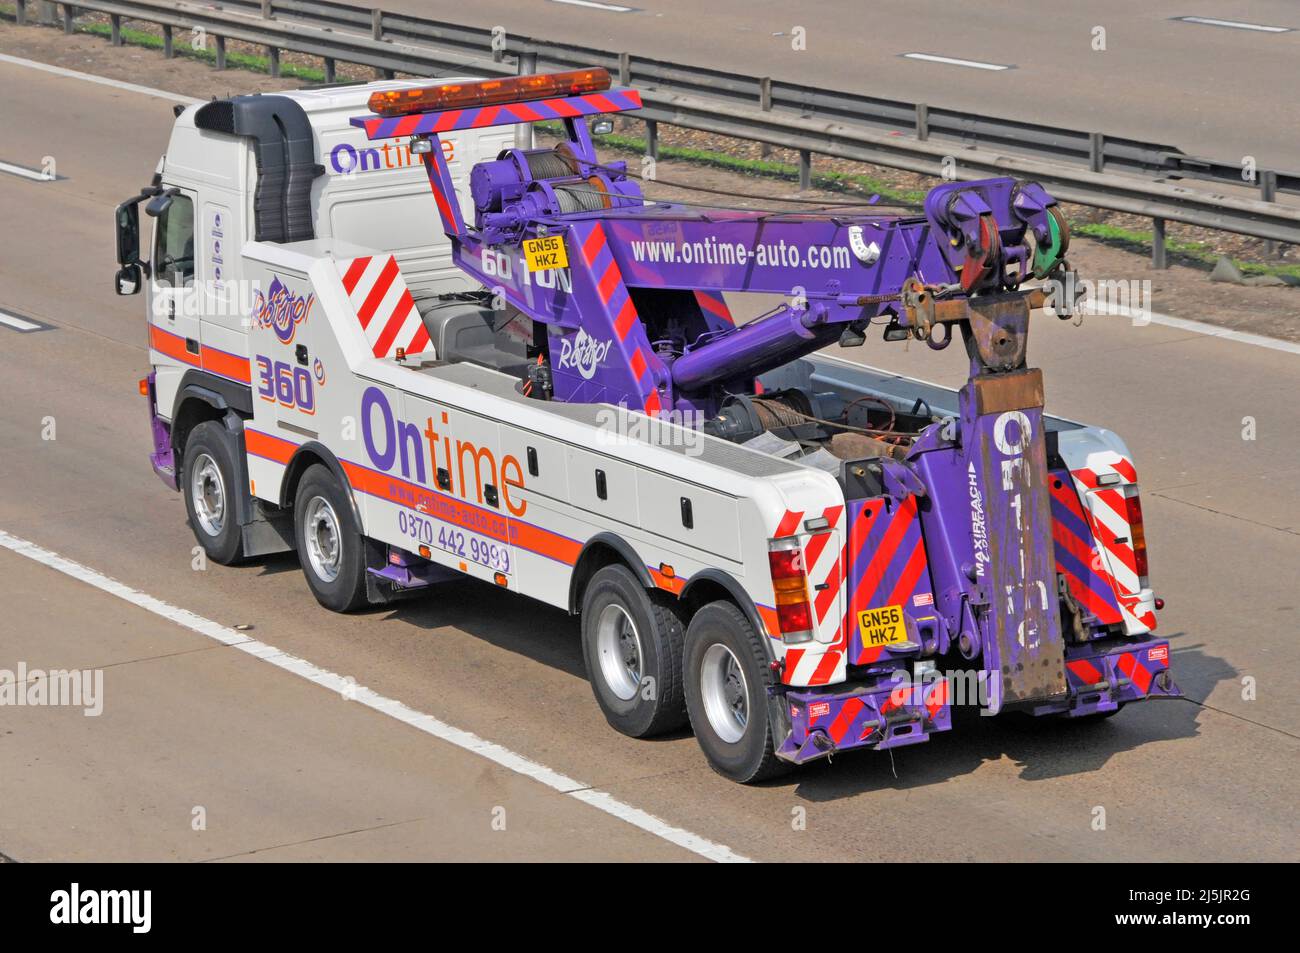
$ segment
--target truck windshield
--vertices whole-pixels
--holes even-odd
[[[159,216],[156,228],[156,279],[159,284],[180,287],[190,283],[194,275],[194,251],[193,204],[189,197],[177,193],[163,213]]]

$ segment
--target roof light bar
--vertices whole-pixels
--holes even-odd
[[[419,113],[497,105],[576,95],[607,90],[611,84],[609,72],[602,67],[556,73],[532,75],[459,84],[450,84],[374,92],[367,103],[371,111],[386,118]]]

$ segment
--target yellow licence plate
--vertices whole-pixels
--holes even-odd
[[[864,649],[899,643],[907,640],[906,628],[901,604],[859,611],[858,626]]]
[[[522,246],[527,267],[530,272],[534,272],[568,267],[567,250],[562,236],[546,236],[544,237],[525,240]]]

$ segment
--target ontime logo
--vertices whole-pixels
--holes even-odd
[[[462,499],[482,504],[485,498],[484,486],[499,486],[501,499],[512,516],[522,517],[527,510],[527,501],[512,499],[511,489],[524,489],[523,471],[519,459],[507,454],[498,462],[492,449],[453,437],[448,412],[442,412],[439,432],[432,417],[425,418],[424,426],[398,418],[383,391],[372,385],[363,392],[361,404],[362,436],[366,452],[372,465],[380,471],[391,473],[396,466],[403,478],[429,487],[431,477],[441,468],[446,471],[449,482],[447,490]]]
[[[400,169],[422,164],[421,158],[411,153],[406,143],[384,143],[380,145],[360,148],[348,143],[340,143],[329,151],[329,167],[334,174],[345,175],[387,169]],[[450,162],[454,159],[455,143],[447,139],[441,139],[444,160]]]

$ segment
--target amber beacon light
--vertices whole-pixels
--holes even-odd
[[[388,118],[415,113],[488,106],[545,99],[608,90],[611,84],[609,72],[604,67],[547,74],[531,75],[458,84],[447,84],[374,92],[367,103],[372,112]]]

